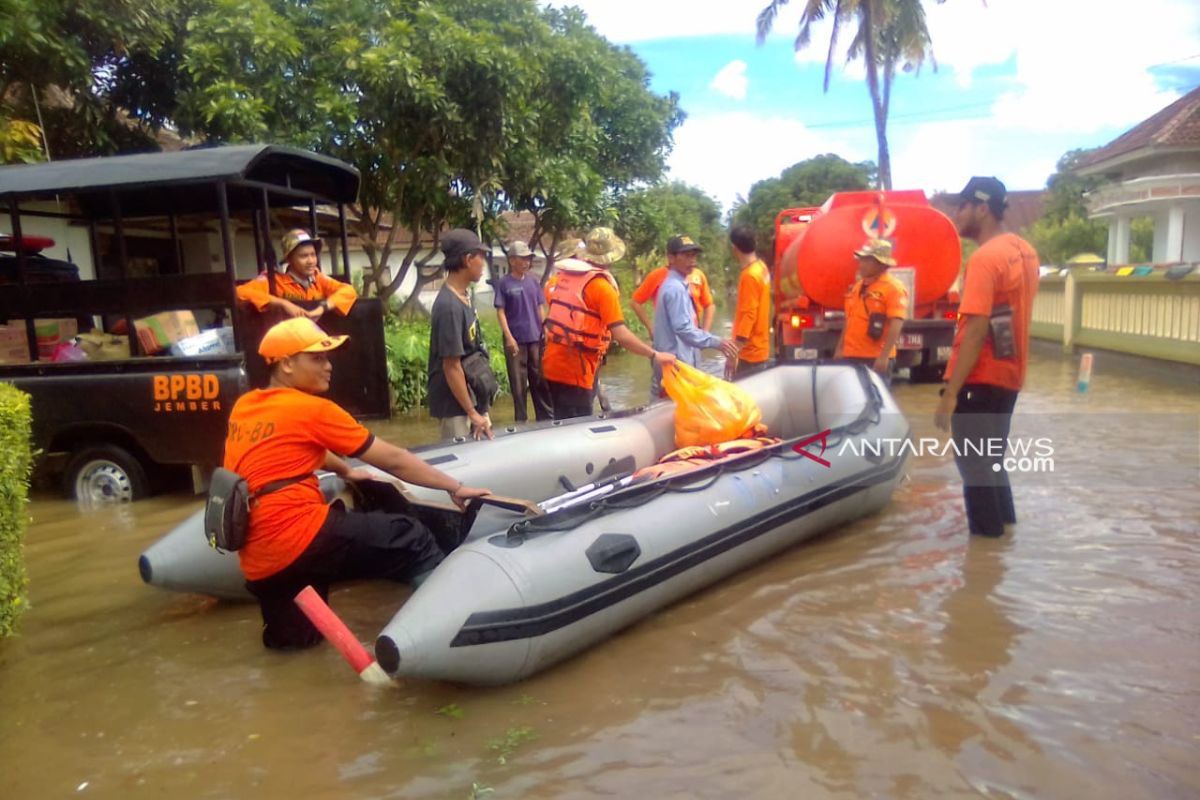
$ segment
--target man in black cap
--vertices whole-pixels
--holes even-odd
[[[1032,307],[1039,280],[1039,257],[1031,245],[1005,229],[1003,221],[1007,205],[1005,186],[994,177],[972,177],[959,196],[955,219],[960,235],[980,244],[968,261],[963,278],[958,325],[945,375],[946,382],[935,416],[935,426],[951,432],[955,445],[955,460],[964,484],[964,501],[971,534],[994,537],[1004,534],[1004,526],[1016,523],[1012,491],[1003,463],[1014,405],[1025,378]]]
[[[492,426],[488,411],[494,398],[488,388],[478,380],[483,370],[495,381],[489,367],[480,324],[468,293],[469,287],[481,278],[490,249],[469,229],[453,229],[442,235],[441,242],[446,278],[432,306],[430,350],[428,366],[428,392],[431,415],[440,420],[440,438],[493,438]]]

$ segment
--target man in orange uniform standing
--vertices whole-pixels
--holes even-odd
[[[891,367],[896,353],[895,345],[899,337],[908,308],[909,301],[906,287],[886,270],[896,265],[890,241],[883,239],[870,239],[855,254],[858,261],[859,280],[852,286],[845,299],[845,323],[833,356],[868,364],[890,384]]]
[[[281,241],[282,261],[288,268],[274,277],[275,290],[272,295],[266,272],[237,288],[237,298],[252,304],[260,311],[275,307],[288,317],[306,316],[315,321],[331,308],[344,315],[348,314],[357,299],[357,294],[353,286],[326,276],[319,269],[319,255],[322,242],[300,228],[286,232]],[[320,301],[316,308],[307,311],[296,304],[296,301]]]
[[[267,331],[258,350],[271,367],[269,387],[249,392],[238,399],[231,412],[224,454],[224,467],[244,477],[251,493],[264,492],[251,503],[248,538],[238,557],[250,591],[258,598],[264,623],[262,641],[268,648],[291,649],[317,645],[321,636],[292,601],[298,591],[311,584],[324,599],[331,583],[362,578],[383,578],[400,581],[415,581],[438,565],[444,556],[432,534],[419,520],[400,514],[348,512],[337,503],[327,506],[313,471],[324,468],[348,480],[371,478],[369,471],[350,468],[342,456],[356,457],[403,480],[447,492],[459,507],[488,490],[468,487],[403,449],[378,439],[334,402],[317,396],[328,390],[332,369],[327,353],[343,344],[347,336],[329,336],[311,320],[301,316],[276,324]]]
[[[615,339],[628,351],[664,366],[676,360],[670,353],[659,353],[632,333],[624,322],[616,280],[607,269],[607,264],[620,259],[614,252],[625,249],[610,228],[596,228],[587,235],[588,251],[581,253],[588,261],[570,258],[556,262],[557,279],[549,294],[549,310],[545,321],[546,343],[543,359],[543,373],[549,387],[555,420],[560,420],[592,415],[593,411],[593,394],[597,370],[611,340]]]
[[[955,444],[955,461],[963,481],[965,506],[970,534],[994,537],[1003,535],[1005,526],[1017,522],[1011,487],[1003,462],[1013,410],[1025,378],[1033,301],[1038,288],[1039,258],[1032,245],[1006,230],[1003,221],[1007,206],[1005,186],[994,177],[972,177],[960,195],[955,219],[960,235],[980,244],[966,264],[957,329],[945,375],[946,381],[934,420],[938,429],[950,431]]]
[[[771,317],[771,282],[769,272],[764,262],[757,256],[754,228],[748,225],[737,225],[731,229],[729,237],[733,254],[741,269],[737,295],[737,302],[733,325],[733,335],[738,351],[733,372],[728,378],[734,378],[760,371],[767,366],[769,355],[769,336]]]
[[[632,297],[634,311],[649,333],[652,338],[654,334],[654,326],[652,318],[646,312],[645,305],[648,301],[654,307],[657,302],[658,293],[671,268],[667,265],[652,270],[635,290]],[[697,267],[692,269],[687,278],[688,287],[695,309],[697,326],[707,332],[711,330],[715,314],[715,306],[708,281],[704,273]]]

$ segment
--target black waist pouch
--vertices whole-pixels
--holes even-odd
[[[1009,360],[1016,358],[1013,311],[1007,304],[1001,304],[994,308],[989,320],[990,333],[992,344],[993,356],[998,359]]]
[[[467,385],[473,395],[477,410],[483,413],[491,406],[500,392],[500,386],[497,378],[491,368],[489,359],[485,351],[477,350],[463,358],[461,362]]]
[[[872,339],[880,339],[883,334],[886,322],[886,314],[881,312],[869,313],[867,335]]]

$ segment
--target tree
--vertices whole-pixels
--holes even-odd
[[[871,98],[878,151],[879,179],[882,189],[892,189],[890,155],[886,131],[890,108],[891,90],[897,66],[906,71],[917,72],[927,58],[936,69],[922,0],[805,0],[794,48],[798,51],[811,44],[812,25],[829,16],[832,26],[824,77],[824,91],[828,91],[837,43],[843,26],[858,23],[847,53],[848,62],[861,58],[864,64],[868,89]],[[790,0],[771,0],[757,17],[757,40],[761,46],[773,26],[779,11]]]
[[[834,192],[869,189],[876,176],[875,166],[872,162],[851,163],[834,154],[825,154],[795,164],[783,171],[779,177],[762,180],[752,186],[747,198],[738,198],[732,212],[733,221],[754,226],[759,244],[759,253],[769,262],[773,259],[774,221],[779,212],[788,208],[818,207]]]
[[[694,238],[704,249],[698,263],[716,287],[729,287],[728,271],[731,262],[726,233],[721,221],[721,209],[715,200],[698,188],[679,182],[660,184],[626,193],[617,202],[616,232],[627,244],[626,262],[631,266],[631,280],[639,282],[646,271],[665,264],[667,240],[674,235],[685,234]]]
[[[179,19],[178,0],[4,0],[0,5],[0,127],[6,144],[17,143],[15,150],[5,146],[5,161],[26,161],[43,156],[43,144],[54,159],[154,148],[154,126],[145,124],[144,109],[131,100],[151,101],[161,68],[147,73],[139,67],[153,61],[169,43],[174,23]]]
[[[547,9],[542,13],[549,34],[533,46],[531,56],[539,65],[537,82],[530,88],[526,124],[522,136],[506,154],[502,182],[504,194],[513,208],[531,213],[535,221],[529,244],[542,249],[548,263],[542,279],[550,275],[556,253],[567,232],[614,221],[614,201],[624,189],[637,183],[655,181],[661,176],[675,127],[682,122],[677,95],[658,96],[649,90],[649,75],[643,63],[626,47],[616,47],[594,31],[579,8]]]
[[[1106,253],[1109,230],[1104,222],[1089,219],[1085,194],[1099,187],[1105,181],[1101,175],[1083,176],[1075,172],[1076,166],[1093,151],[1084,149],[1074,149],[1064,154],[1057,163],[1055,173],[1048,178],[1044,201],[1044,211],[1042,216],[1022,232],[1038,252],[1042,262],[1048,264],[1063,264],[1072,256],[1085,252]],[[1134,220],[1131,235],[1130,259],[1135,262],[1149,260],[1152,248],[1153,226],[1147,219]]]

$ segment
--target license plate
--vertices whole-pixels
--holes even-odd
[[[922,334],[917,333],[901,333],[900,338],[897,344],[898,348],[903,349],[921,349],[923,344]]]
[[[813,348],[795,348],[794,353],[794,358],[798,360],[814,360],[818,358],[819,354],[817,349]]]

